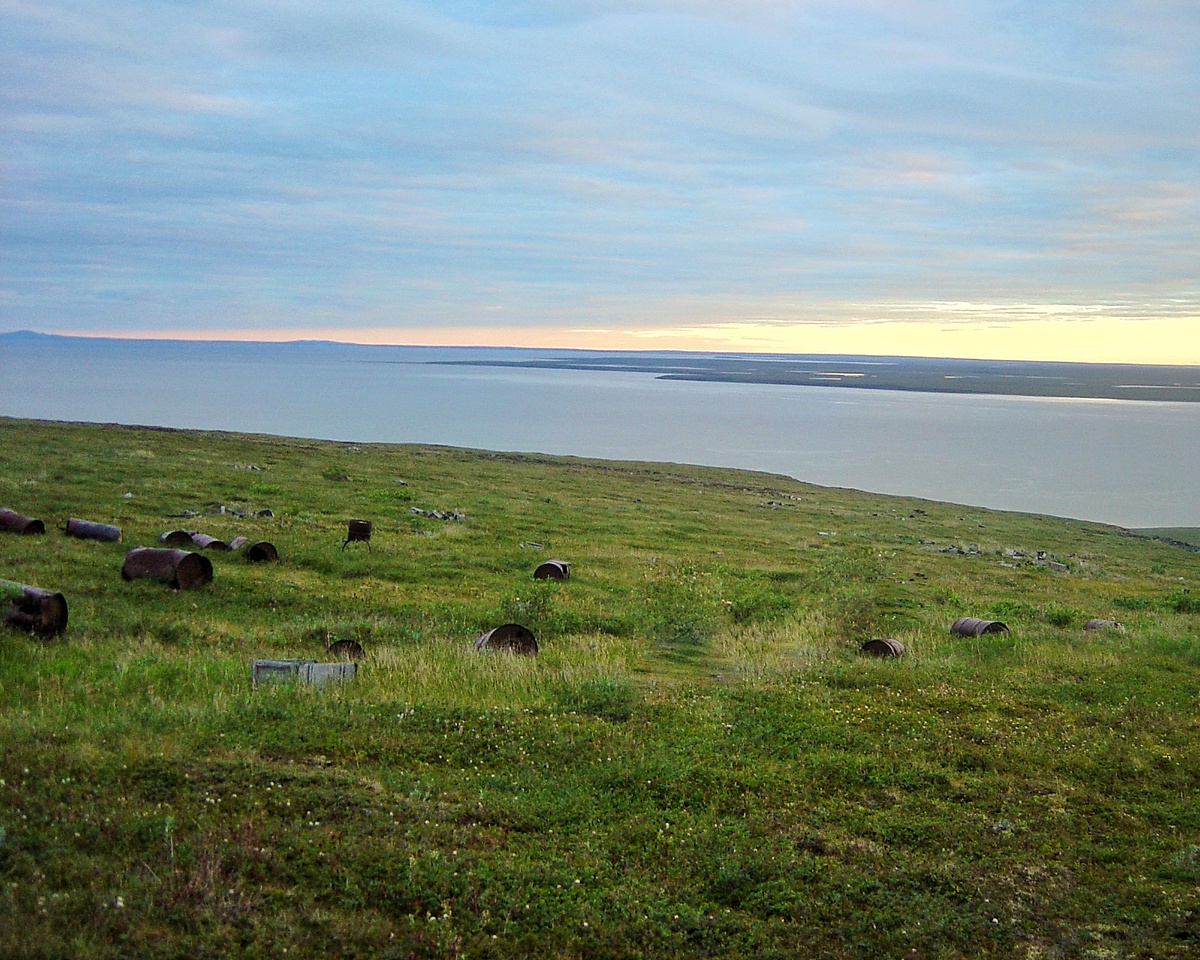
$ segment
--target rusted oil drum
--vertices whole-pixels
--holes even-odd
[[[194,532],[181,529],[166,531],[160,535],[159,539],[162,544],[169,546],[178,547],[191,546],[193,542],[192,539]]]
[[[905,651],[904,643],[895,639],[887,638],[885,639],[871,639],[864,642],[861,649],[863,654],[879,657],[899,657],[904,655]]]
[[[372,529],[372,521],[357,519],[352,519],[348,521],[348,529],[347,536],[343,543],[343,550],[350,542],[362,542],[367,543],[369,549]]]
[[[0,580],[0,611],[4,623],[41,636],[50,636],[64,631],[68,621],[67,604],[63,594],[5,580]]]
[[[87,539],[105,542],[118,542],[121,538],[121,529],[117,526],[88,521],[72,517],[67,520],[64,530],[67,535],[81,539]]]
[[[0,530],[26,535],[45,534],[45,526],[42,521],[24,516],[8,508],[0,508]]]
[[[950,626],[950,632],[957,635],[977,637],[986,634],[1008,632],[1008,628],[1003,622],[967,617],[960,617]]]
[[[146,578],[155,579],[179,589],[190,589],[199,587],[210,582],[213,576],[213,567],[208,558],[198,553],[175,549],[138,547],[128,551],[120,574],[126,580]]]
[[[230,545],[224,541],[206,534],[195,532],[191,536],[191,541],[194,546],[200,549],[209,550],[222,551],[226,552],[231,550]]]
[[[1107,619],[1094,618],[1088,620],[1084,625],[1083,629],[1086,631],[1105,630],[1120,633],[1124,633],[1125,629],[1124,625],[1118,621]]]
[[[242,555],[248,560],[254,562],[277,562],[279,558],[279,554],[277,548],[271,543],[267,541],[258,541],[245,548]]]
[[[539,565],[535,570],[533,575],[535,579],[543,580],[548,579],[562,581],[569,579],[570,573],[570,566],[566,561],[555,559],[548,559]]]
[[[474,649],[478,651],[489,650],[501,650],[524,655],[535,655],[538,651],[538,645],[533,633],[523,626],[513,623],[508,623],[495,628],[479,636],[474,642]]]
[[[236,536],[229,541],[230,550],[240,551],[247,560],[254,562],[273,562],[278,561],[279,555],[275,546],[267,541],[251,542],[246,536]]]
[[[364,649],[358,641],[351,639],[339,639],[328,645],[326,653],[331,659],[341,661],[355,661],[362,660],[365,655]]]

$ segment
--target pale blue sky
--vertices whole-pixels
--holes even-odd
[[[1200,5],[1191,0],[989,2],[629,0],[514,2],[154,2],[0,0],[0,330],[270,338],[304,336],[399,342],[469,342],[901,352],[957,354],[1058,355],[1200,362]]]

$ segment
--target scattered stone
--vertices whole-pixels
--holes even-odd
[[[466,520],[466,515],[458,511],[426,510],[416,507],[410,507],[410,513],[427,518],[448,521]]]

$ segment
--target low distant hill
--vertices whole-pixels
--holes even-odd
[[[1200,528],[1188,527],[1164,527],[1162,528],[1146,528],[1137,530],[1136,532],[1162,541],[1200,551]]]

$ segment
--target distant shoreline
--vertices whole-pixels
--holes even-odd
[[[398,345],[370,345],[318,340],[276,341],[207,341],[78,337],[19,331],[0,334],[0,345],[84,345],[91,352],[127,345],[217,356],[267,350],[280,358],[310,358],[319,353],[335,353],[340,359],[369,363],[393,363],[649,374],[661,380],[844,388],[939,394],[1019,396],[1030,398],[1200,403],[1200,366],[1080,363],[1056,361],[1016,361],[945,358],[817,354],[755,354],[728,352],[612,351],[510,347],[417,347]],[[413,359],[412,351],[420,351],[421,359]]]
[[[648,373],[664,380],[674,380],[901,391],[908,392],[1021,396],[1041,398],[1125,400],[1156,402],[1200,402],[1200,368],[1031,361],[996,361],[955,359],[810,355],[765,358],[749,354],[698,354],[689,356],[650,354],[606,354],[602,358],[569,356],[565,350],[560,356],[529,359],[461,359],[430,362],[453,365]]]

